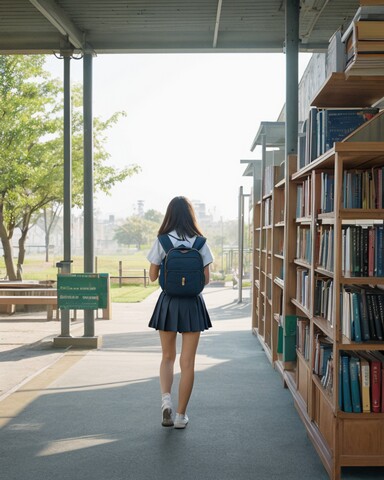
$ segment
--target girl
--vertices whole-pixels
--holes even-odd
[[[162,425],[178,428],[185,428],[188,422],[186,411],[193,387],[195,358],[201,331],[208,329],[212,326],[202,295],[194,297],[172,297],[162,291],[156,304],[149,326],[159,331],[162,350],[162,358],[160,368],[160,382],[162,397]],[[167,234],[175,248],[181,245],[191,247],[195,240],[196,236],[202,236],[193,208],[189,200],[181,196],[172,199],[167,208],[166,214],[157,235]],[[172,409],[171,392],[176,354],[176,340],[177,332],[182,333],[182,346],[180,358],[180,365],[181,373],[179,386],[177,411],[174,421],[172,417]],[[150,263],[149,277],[152,282],[159,277],[160,265],[166,253],[157,238],[147,257]],[[205,284],[209,284],[209,266],[214,258],[206,242],[199,251],[202,257],[204,266]]]

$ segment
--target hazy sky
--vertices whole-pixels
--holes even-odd
[[[106,118],[116,111],[124,110],[127,114],[108,135],[107,149],[111,155],[110,163],[118,167],[136,163],[142,167],[141,172],[113,189],[108,197],[98,195],[94,206],[105,215],[113,214],[123,218],[134,213],[138,200],[144,200],[144,210],[153,208],[164,212],[169,200],[178,194],[206,203],[208,211],[214,214],[216,218],[233,219],[237,217],[239,187],[243,185],[245,194],[250,192],[250,179],[241,176],[246,166],[240,164],[240,159],[260,158],[260,151],[250,152],[250,147],[261,121],[275,121],[283,107],[285,96],[285,56],[281,54],[208,54],[153,54],[105,55],[94,57],[94,115]],[[57,78],[62,76],[63,62],[51,56],[46,66]],[[82,81],[82,60],[71,62],[73,81]],[[300,73],[304,70],[310,55],[303,55],[300,62]]]

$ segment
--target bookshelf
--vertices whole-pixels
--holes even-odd
[[[367,74],[356,64],[347,70],[330,73],[320,88],[313,77],[317,72],[314,65],[301,89],[301,115],[299,125],[298,154],[285,159],[286,181],[276,179],[270,190],[264,192],[255,209],[254,225],[258,248],[255,263],[257,306],[254,310],[253,328],[274,368],[278,371],[293,397],[295,405],[310,438],[332,480],[341,480],[343,467],[384,466],[384,110],[378,111],[384,106],[384,55]],[[267,139],[274,122],[262,122],[253,145],[273,146]],[[329,125],[328,118],[345,115],[340,126],[341,138],[333,139],[336,123]],[[344,121],[354,108],[356,115],[364,115],[364,122]],[[360,55],[358,42],[354,43],[355,60]],[[384,34],[377,49],[383,49]],[[275,128],[284,126],[283,122],[276,122]],[[267,165],[262,162],[262,173]]]
[[[254,146],[258,145],[262,146],[261,194],[259,199],[254,198],[253,205],[253,227],[254,231],[253,256],[252,321],[252,331],[259,339],[270,362],[274,364],[278,356],[278,331],[284,284],[283,276],[284,246],[284,201],[285,183],[283,179],[284,159],[284,122],[262,122],[254,142]]]
[[[363,271],[363,265],[354,265],[354,271],[349,263],[358,257],[364,263],[368,255],[368,244],[363,241],[364,230],[368,239],[368,230],[384,229],[384,211],[382,201],[382,168],[384,164],[384,142],[339,142],[330,150],[292,175],[290,187],[296,192],[297,220],[296,257],[291,267],[296,273],[296,291],[291,301],[296,309],[298,331],[297,348],[296,382],[289,384],[296,406],[310,437],[332,480],[340,479],[342,466],[384,466],[384,411],[374,412],[360,412],[357,405],[355,411],[347,411],[347,396],[343,380],[347,381],[351,390],[352,358],[362,359],[365,351],[376,353],[384,349],[384,342],[370,335],[364,341],[346,334],[346,327],[353,317],[350,298],[355,290],[361,294],[382,296],[377,287],[384,285],[383,265],[379,266],[384,260],[377,251],[373,258],[375,272]],[[358,174],[381,172],[380,200],[369,208],[346,208],[346,196],[347,176],[349,172]],[[329,209],[325,207],[326,181],[330,177],[334,183],[332,202]],[[376,232],[377,250],[383,251],[383,243]],[[347,231],[353,232],[349,244]],[[360,315],[364,311],[359,297]],[[358,250],[351,249],[357,241]],[[343,366],[346,358],[349,366]],[[302,210],[305,203],[307,211]]]

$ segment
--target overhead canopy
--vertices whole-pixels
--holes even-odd
[[[17,53],[48,53],[73,50],[101,53],[238,51],[243,52],[282,52],[284,43],[285,23],[284,0],[0,0],[0,54]],[[330,38],[338,28],[346,29],[359,6],[359,0],[301,0],[300,29],[301,51],[320,51],[326,49]]]
[[[263,145],[263,136],[265,136],[265,143],[266,147],[281,147],[285,145],[285,122],[275,122],[261,121],[258,131],[252,143],[251,150],[252,152],[256,147],[258,145]]]

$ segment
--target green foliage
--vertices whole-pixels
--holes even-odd
[[[0,56],[0,236],[3,246],[8,278],[14,280],[16,276],[13,260],[11,240],[17,227],[21,229],[17,278],[21,276],[21,266],[24,262],[24,246],[28,231],[34,218],[42,213],[44,208],[53,207],[63,202],[63,97],[60,83],[44,71],[44,56],[18,56]],[[126,113],[117,112],[105,120],[94,118],[94,190],[108,193],[115,184],[140,171],[138,165],[129,165],[121,170],[106,164],[110,157],[104,146],[106,141],[106,132],[116,124]],[[72,170],[73,175],[72,192],[73,203],[78,206],[83,204],[83,133],[82,88],[74,85],[72,103],[72,153],[73,157]]]
[[[123,225],[117,227],[114,237],[119,244],[124,245],[137,245],[139,249],[144,244],[150,243],[155,237],[159,226],[158,222],[154,222],[138,216],[132,216],[127,219]]]

